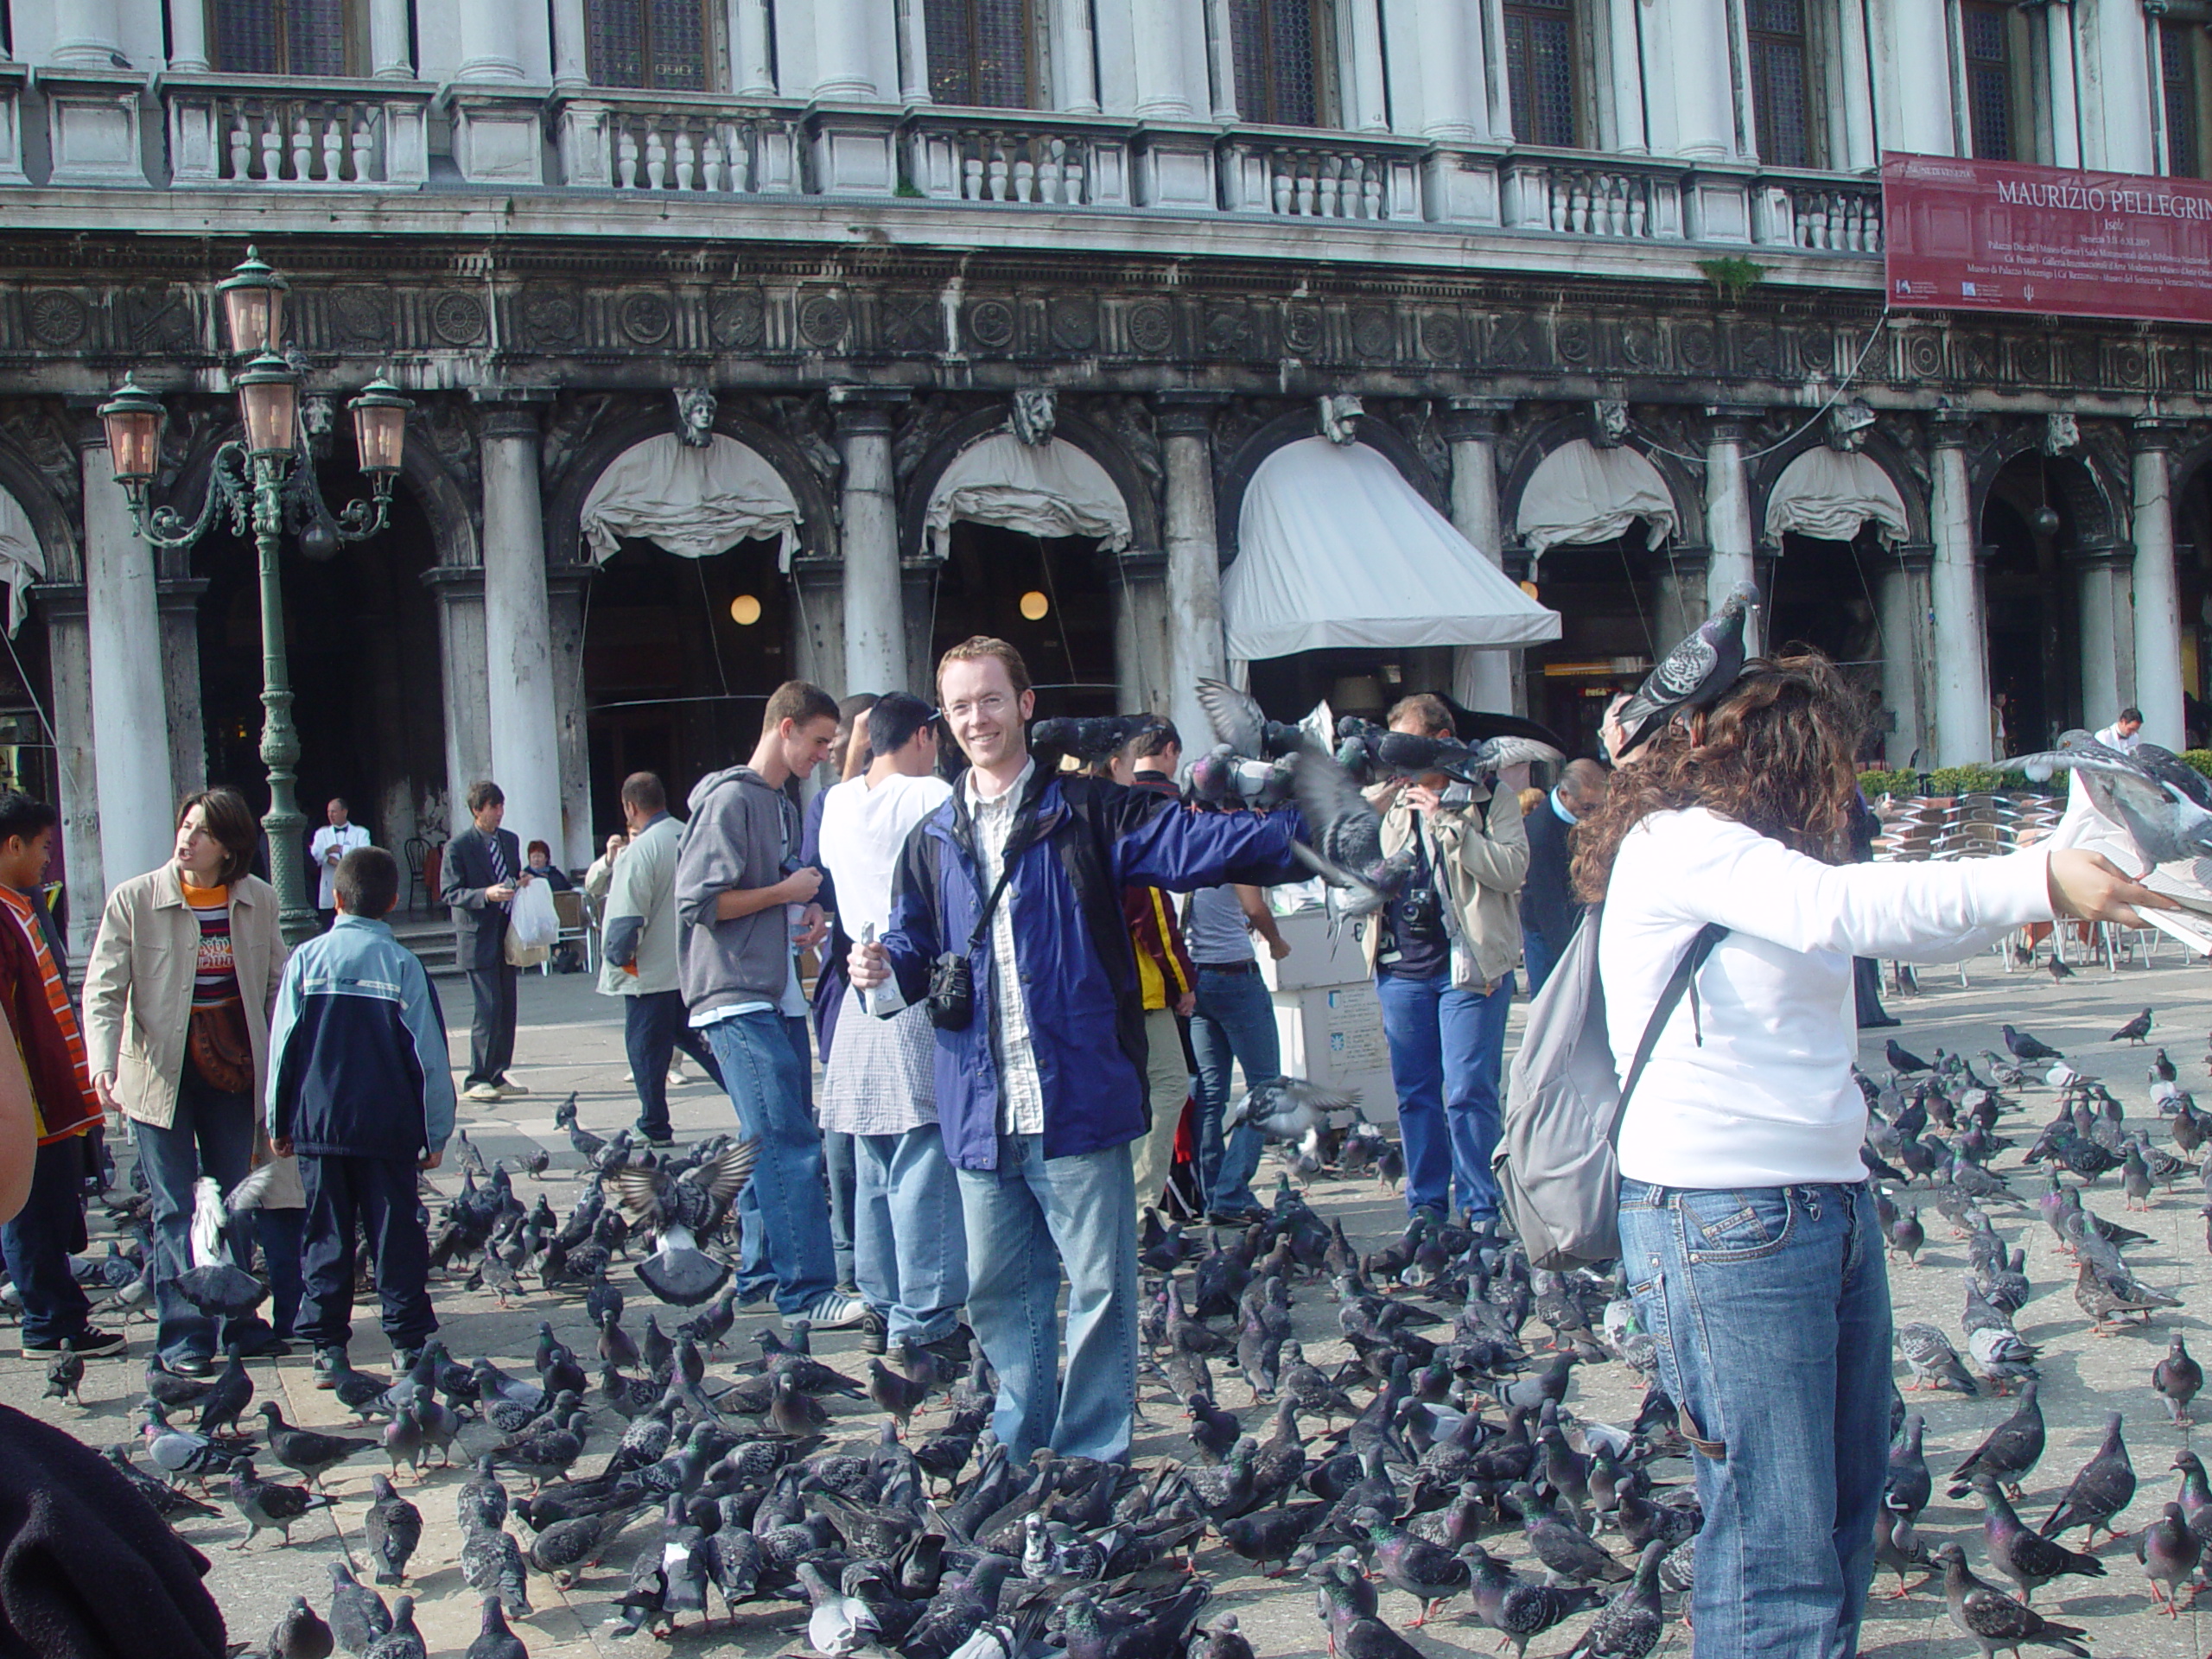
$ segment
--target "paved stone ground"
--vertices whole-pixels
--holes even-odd
[[[2052,1436],[2022,1511],[2040,1522],[2098,1441],[2106,1411],[2123,1410],[2141,1488],[2122,1525],[2139,1528],[2176,1488],[2166,1463],[2194,1432],[2171,1427],[2147,1378],[2173,1328],[2212,1364],[2204,1314],[2209,1267],[2193,1183],[2128,1220],[2155,1236],[2131,1258],[2146,1279],[2177,1288],[2187,1302],[2143,1332],[2093,1340],[2071,1300],[2072,1270],[2040,1222],[1999,1221],[2006,1236],[2025,1239],[2036,1295],[2017,1319],[2024,1337],[2043,1347],[2043,1395]],[[2186,1085],[2207,1082],[2201,1037],[2212,1014],[2212,971],[2179,963],[2171,946],[2156,966],[2088,970],[2059,986],[2040,971],[2005,974],[1993,956],[1969,965],[1970,988],[1950,970],[1922,973],[1923,995],[1893,1003],[1906,1024],[1863,1045],[1875,1067],[1888,1034],[1918,1050],[1994,1046],[1999,1021],[2024,1025],[2106,1078],[2133,1112],[2145,1109],[2147,1052],[2107,1044],[2106,1034],[2148,1002]],[[539,1185],[562,1211],[575,1199],[577,1160],[550,1121],[556,1102],[575,1089],[583,1122],[606,1134],[633,1116],[617,1014],[581,976],[525,979],[518,1077],[533,1094],[463,1120],[486,1156],[518,1156],[541,1144],[555,1154],[543,1182],[518,1181],[525,1203]],[[365,1457],[328,1478],[339,1506],[296,1527],[289,1548],[264,1538],[234,1554],[245,1529],[222,1499],[223,1518],[185,1522],[184,1534],[211,1558],[209,1580],[238,1640],[260,1640],[294,1593],[326,1607],[329,1560],[365,1561],[360,1528],[371,1475],[383,1461]],[[2175,1621],[2153,1612],[2128,1539],[2099,1548],[2111,1576],[2047,1588],[2037,1605],[2047,1614],[2088,1626],[2099,1655],[2193,1659],[2212,1643],[2212,1605]],[[409,1583],[432,1654],[461,1654],[475,1633],[479,1602],[461,1580],[451,1493],[461,1475],[433,1471],[420,1485],[401,1483],[428,1522]],[[484,1353],[526,1375],[539,1319],[586,1352],[591,1334],[578,1301],[532,1294],[506,1311],[454,1283],[435,1291],[446,1340],[464,1358]],[[619,1544],[609,1564],[566,1593],[532,1574],[533,1615],[515,1625],[537,1659],[658,1651],[644,1637],[616,1641],[606,1627],[632,1551]],[[93,1363],[85,1382],[85,1408],[41,1400],[39,1367],[0,1357],[0,1396],[100,1445],[130,1439],[149,1329],[137,1325],[127,1359]],[[1214,1611],[1234,1610],[1262,1655],[1313,1654],[1322,1647],[1309,1589],[1294,1580],[1268,1585],[1217,1548],[1200,1557],[1219,1587]],[[1929,1319],[1960,1340],[1961,1250],[1933,1217],[1917,1269],[1892,1271],[1898,1319]],[[1918,1590],[1903,1602],[1876,1602],[1864,1651],[1896,1659],[1972,1653],[1944,1617],[1940,1594]],[[804,1610],[793,1603],[755,1604],[706,1637],[694,1624],[675,1639],[677,1649],[768,1655],[804,1652]],[[1985,1395],[1910,1395],[1929,1418],[1927,1452],[1942,1473],[2011,1408]],[[1372,1183],[1321,1180],[1311,1196],[1367,1249],[1397,1230],[1403,1209]],[[309,1387],[305,1355],[252,1367],[260,1398],[274,1393],[295,1423],[342,1427],[343,1408]],[[1623,1366],[1581,1369],[1570,1404],[1586,1416],[1625,1423],[1639,1393]],[[1940,1483],[1921,1528],[1929,1543],[1960,1536],[1978,1567],[1985,1560],[1973,1506],[1946,1501]],[[1461,1601],[1410,1639],[1431,1655],[1489,1649],[1488,1634],[1465,1618]],[[672,1096],[681,1138],[728,1128],[728,1102],[697,1079]],[[1139,1458],[1186,1454],[1179,1411],[1150,1386]],[[1310,1288],[1299,1292],[1298,1331],[1320,1363],[1342,1355],[1329,1304]],[[2006,1126],[2023,1148],[2050,1108],[2049,1091],[2034,1089]],[[355,1363],[382,1370],[389,1360],[372,1320],[356,1320]],[[864,1365],[851,1337],[817,1338],[817,1352],[854,1372]],[[467,1045],[466,991],[442,981],[458,1048]],[[1232,1379],[1221,1401],[1266,1432],[1265,1415]],[[2093,1209],[2119,1217],[2122,1196],[2110,1178],[2088,1194]],[[602,1413],[607,1427],[580,1467],[588,1473],[612,1446],[620,1423]],[[1385,1590],[1383,1616],[1402,1626],[1415,1611],[1407,1597]],[[1539,1656],[1567,1652],[1570,1637],[1557,1631],[1535,1644]],[[652,1302],[630,1284],[632,1331]],[[1686,1655],[1688,1638],[1673,1627],[1661,1652]],[[463,1437],[472,1450],[489,1444],[493,1431],[473,1426]],[[765,1320],[758,1310],[738,1323],[740,1345]],[[1688,1478],[1684,1464],[1660,1465],[1662,1478]],[[846,1421],[856,1435],[874,1424],[857,1412]]]

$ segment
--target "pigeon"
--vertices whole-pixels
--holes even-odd
[[[1896,1573],[1898,1581],[1897,1590],[1886,1593],[1889,1599],[1903,1599],[1909,1592],[1905,1580],[1908,1572],[1921,1571],[1924,1576],[1932,1574],[1933,1566],[1926,1547],[1917,1535],[1911,1515],[1886,1500],[1876,1517],[1874,1553],[1878,1565]]]
[[[2038,1382],[2031,1379],[2024,1384],[2018,1405],[1955,1469],[1947,1494],[1953,1498],[1962,1498],[1967,1494],[1971,1477],[1977,1473],[1991,1473],[2018,1495],[2019,1478],[2032,1469],[2042,1455],[2045,1442],[2045,1427],[2037,1399]]]
[[[1644,1547],[1633,1578],[1586,1627],[1580,1642],[1570,1650],[1567,1659],[1643,1659],[1656,1648],[1665,1629],[1659,1582],[1659,1565],[1673,1546],[1670,1541],[1655,1540]]]
[[[2079,778],[2096,810],[2126,830],[2142,856],[2152,866],[2184,862],[2212,855],[2212,785],[2170,751],[2152,743],[2139,743],[2133,751],[2121,751],[2102,744],[2087,732],[2076,729],[2062,734],[2057,749],[2014,758],[2000,763],[2004,769],[2022,771],[2036,782],[2048,781],[2058,770],[2070,770]]]
[[[1953,1623],[1980,1647],[1984,1659],[2030,1644],[2051,1647],[2080,1659],[2093,1659],[2089,1650],[2071,1639],[2086,1634],[2079,1628],[2046,1620],[2030,1608],[1979,1580],[1967,1566],[1962,1548],[1948,1541],[1936,1548],[1931,1557],[1943,1566],[1947,1605]]]
[[[484,1597],[480,1631],[465,1651],[464,1659],[528,1659],[527,1649],[507,1624],[502,1599],[497,1593]]]
[[[1892,1038],[1886,1042],[1885,1053],[1888,1063],[1893,1071],[1901,1073],[1928,1071],[1933,1069],[1929,1062],[1904,1048]]]
[[[2126,1041],[2133,1045],[2140,1045],[2145,1039],[2152,1025],[2152,1010],[2146,1007],[2139,1014],[2115,1031],[2108,1040],[2114,1042]]]
[[[330,1621],[340,1647],[348,1655],[365,1655],[372,1643],[392,1629],[392,1617],[382,1599],[374,1591],[359,1584],[344,1563],[334,1560],[327,1564],[331,1577]]]
[[[2105,1576],[2105,1567],[2096,1557],[2068,1549],[2055,1539],[2033,1531],[2013,1510],[1994,1477],[1978,1473],[1970,1484],[1985,1505],[1984,1531],[1992,1562],[2020,1586],[2024,1600],[2031,1600],[2033,1591],[2043,1583],[2063,1575]]]
[[[397,1599],[392,1610],[391,1628],[386,1633],[376,1638],[365,1651],[364,1659],[427,1659],[426,1645],[414,1622],[414,1597],[404,1594]]]
[[[219,1442],[203,1435],[172,1427],[159,1404],[149,1402],[143,1406],[142,1432],[150,1461],[174,1481],[187,1474],[204,1479],[210,1474],[228,1471],[244,1453],[236,1443]]]
[[[328,1659],[334,1650],[335,1637],[331,1626],[315,1612],[304,1597],[296,1596],[274,1627],[267,1643],[268,1659]]]
[[[675,1306],[696,1306],[718,1294],[734,1270],[730,1265],[698,1249],[696,1237],[720,1226],[749,1178],[760,1149],[756,1140],[734,1142],[715,1157],[673,1179],[663,1168],[631,1165],[605,1178],[610,1197],[636,1224],[652,1226],[658,1239],[654,1255],[638,1266],[639,1278],[657,1298]]]
[[[72,1339],[63,1338],[59,1345],[60,1351],[46,1369],[46,1385],[41,1398],[69,1398],[81,1409],[84,1404],[79,1389],[85,1369],[85,1359],[75,1352]]]
[[[1449,1599],[1470,1586],[1469,1566],[1452,1553],[1382,1518],[1378,1510],[1363,1511],[1370,1518],[1368,1528],[1374,1564],[1387,1581],[1415,1599],[1421,1610],[1409,1627],[1425,1625],[1437,1604]]]
[[[2137,1538],[2134,1553],[2150,1582],[2153,1600],[2164,1602],[2171,1617],[2178,1617],[2177,1592],[2180,1585],[2190,1578],[2200,1562],[2203,1548],[2178,1503],[2170,1502],[2164,1505],[2160,1517],[2144,1528]]]
[[[1925,1389],[1952,1391],[1971,1395],[1979,1395],[1979,1387],[1966,1370],[1947,1336],[1936,1326],[1923,1321],[1913,1321],[1897,1328],[1897,1344],[1913,1373],[1913,1380],[1905,1386],[1908,1392]]]
[[[1294,725],[1268,720],[1258,701],[1248,693],[1217,680],[1200,678],[1195,693],[1217,741],[1240,759],[1273,759],[1291,756],[1305,748],[1325,745],[1333,736],[1336,727],[1325,702],[1303,721]]]
[[[262,1529],[276,1529],[284,1542],[289,1543],[289,1527],[314,1509],[332,1507],[336,1500],[327,1495],[258,1478],[250,1457],[233,1465],[228,1489],[232,1502],[249,1525],[246,1536],[230,1547],[234,1550],[245,1550]]]
[[[1294,1077],[1283,1077],[1251,1090],[1230,1103],[1222,1120],[1224,1135],[1249,1122],[1270,1141],[1299,1141],[1315,1128],[1325,1125],[1332,1115],[1357,1109],[1360,1097],[1357,1090],[1341,1090]]]
[[[2001,1034],[2008,1050],[2017,1059],[2026,1062],[2063,1059],[2063,1053],[2030,1034],[2018,1031],[2010,1023],[2001,1026]]]
[[[2056,1540],[2078,1524],[2088,1527],[2085,1547],[2094,1549],[2096,1532],[2101,1528],[2118,1536],[2109,1522],[2125,1510],[2135,1493],[2137,1479],[2122,1437],[2122,1414],[2113,1412],[2107,1416],[2106,1434],[2098,1451],[2075,1476],[2043,1530]]]
[[[1354,918],[1377,912],[1403,886],[1414,869],[1419,850],[1414,845],[1386,858],[1381,842],[1382,819],[1351,776],[1335,759],[1322,753],[1303,753],[1298,757],[1294,781],[1300,808],[1313,839],[1311,846],[1294,842],[1293,853],[1332,889],[1344,889],[1353,895],[1333,912],[1341,918]]]
[[[1123,715],[1109,716],[1053,717],[1033,722],[1028,744],[1042,771],[1056,770],[1060,756],[1071,756],[1090,766],[1111,760],[1148,725],[1154,724],[1154,717],[1147,715]]]
[[[2202,1387],[2203,1375],[2201,1366],[2188,1352],[2183,1334],[2177,1332],[2171,1337],[2167,1355],[2155,1366],[2151,1381],[2154,1389],[2164,1400],[2172,1422],[2178,1427],[2194,1423],[2190,1410],[2191,1402]]]
[[[479,1530],[469,1535],[460,1550],[462,1576],[469,1587],[485,1595],[495,1594],[526,1618],[531,1611],[523,1555],[517,1540],[503,1529]]]
[[[175,1291],[202,1314],[215,1319],[244,1319],[270,1294],[264,1284],[237,1266],[229,1255],[226,1242],[238,1218],[259,1205],[278,1166],[273,1161],[255,1171],[235,1186],[226,1203],[214,1178],[203,1176],[194,1182],[194,1213],[188,1230],[192,1265],[174,1281]]]
[[[259,1410],[266,1421],[269,1448],[276,1459],[309,1479],[319,1480],[322,1474],[358,1453],[376,1447],[379,1442],[371,1439],[336,1436],[286,1424],[276,1401],[264,1401]]]
[[[105,1447],[101,1454],[156,1510],[166,1518],[181,1515],[209,1517],[217,1516],[221,1511],[193,1497],[179,1488],[148,1475],[132,1462],[129,1446],[119,1444]]]
[[[2075,976],[2074,971],[2067,963],[2061,954],[2055,948],[2053,953],[2045,964],[2048,972],[2054,982],[2061,982]]]
[[[498,1528],[503,1525],[509,1509],[509,1497],[497,1478],[493,1458],[487,1453],[478,1458],[474,1472],[456,1489],[454,1497],[457,1520],[464,1534],[479,1528]]]
[[[1671,649],[1617,712],[1617,720],[1624,734],[1624,756],[1648,742],[1675,717],[1711,707],[1741,675],[1747,656],[1745,632],[1749,614],[1758,601],[1756,587],[1740,582],[1730,590],[1720,608]]]
[[[1522,1578],[1477,1543],[1469,1542],[1458,1552],[1469,1568],[1475,1617],[1514,1644],[1516,1656],[1523,1656],[1529,1640],[1577,1612],[1598,1604],[1601,1593],[1595,1588],[1556,1586]]]
[[[372,1500],[365,1517],[364,1529],[378,1584],[404,1585],[406,1564],[421,1541],[423,1518],[415,1505],[398,1496],[385,1474],[372,1476]]]

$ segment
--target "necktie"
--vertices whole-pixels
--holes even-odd
[[[499,842],[495,833],[488,838],[491,862],[495,878],[495,885],[505,885],[509,881],[510,876]]]

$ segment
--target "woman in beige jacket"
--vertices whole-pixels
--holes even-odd
[[[285,957],[273,888],[249,873],[259,834],[250,808],[237,791],[219,788],[188,797],[180,813],[173,860],[111,891],[84,979],[83,1012],[89,1063],[103,1105],[129,1116],[154,1205],[158,1362],[180,1376],[205,1376],[219,1347],[236,1340],[248,1354],[283,1351],[276,1332],[257,1318],[217,1326],[175,1291],[175,1279],[193,1265],[189,1237],[195,1180],[207,1175],[227,1194],[252,1166],[266,1071],[268,1017],[278,991]],[[256,1221],[282,1319],[297,1299],[301,1201],[297,1174],[286,1159]],[[236,1227],[226,1240],[233,1261],[247,1268],[251,1253]]]

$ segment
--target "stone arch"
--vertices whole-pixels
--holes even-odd
[[[1589,416],[1577,409],[1547,420],[1526,433],[1500,486],[1500,518],[1509,543],[1516,542],[1521,505],[1529,482],[1542,462],[1570,440],[1589,437]],[[1659,445],[1656,436],[1636,423],[1632,417],[1624,443],[1640,454],[1658,473],[1673,501],[1678,526],[1675,539],[1683,544],[1702,544],[1704,521],[1702,492],[1685,465]]]
[[[2107,477],[2103,462],[2086,439],[2073,450],[2048,458],[2048,475],[2061,495],[2075,525],[2080,547],[2088,548],[2113,547],[2131,535],[2128,481]],[[1979,530],[1999,476],[2010,462],[2042,447],[2040,423],[2001,432],[1992,442],[1970,454],[1968,461],[1971,523]]]
[[[1239,523],[1244,496],[1259,466],[1279,448],[1319,433],[1318,416],[1309,403],[1268,421],[1253,431],[1222,465],[1217,481],[1217,537],[1221,567],[1225,570],[1237,555]],[[1382,454],[1429,505],[1448,518],[1447,480],[1440,479],[1409,441],[1389,423],[1370,415],[1358,421],[1357,442]]]
[[[1124,557],[1158,551],[1162,545],[1157,498],[1145,474],[1120,440],[1064,403],[1056,410],[1052,436],[1065,441],[1097,463],[1119,491],[1131,522],[1131,543]],[[950,426],[923,457],[906,482],[899,506],[899,546],[903,559],[931,559],[925,520],[940,479],[957,457],[983,440],[1010,429],[1012,418],[1008,406],[985,408]]]
[[[12,496],[30,523],[46,563],[46,582],[56,584],[79,583],[83,579],[82,551],[71,513],[35,463],[11,440],[0,435],[0,487]]]
[[[1909,462],[1902,447],[1876,427],[1863,433],[1860,450],[1880,467],[1896,489],[1905,507],[1909,524],[1905,541],[1925,544],[1933,539],[1927,492]],[[1751,482],[1755,543],[1764,548],[1768,505],[1775,486],[1789,467],[1802,454],[1826,443],[1826,422],[1817,422],[1752,463]]]

